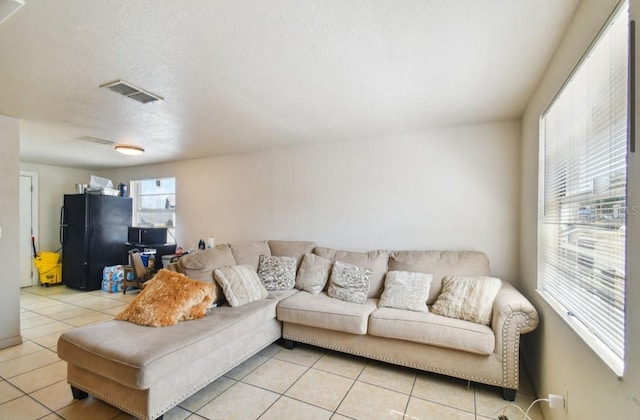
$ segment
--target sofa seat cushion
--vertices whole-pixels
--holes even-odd
[[[284,300],[285,299],[298,293],[298,289],[290,289],[292,290],[274,291],[269,291],[267,298],[270,299],[274,299],[278,301]]]
[[[235,308],[224,306],[213,309],[203,318],[162,328],[146,327],[127,322],[113,320],[67,331],[62,334],[58,342],[57,352],[60,358],[82,368],[96,373],[128,386],[139,389],[147,389],[161,378],[172,375],[178,375],[186,357],[195,360],[259,328],[267,321],[275,319],[277,300],[272,299],[263,299]]]
[[[367,333],[367,327],[369,316],[377,307],[377,299],[370,298],[361,304],[349,302],[329,297],[325,292],[315,295],[302,291],[295,295],[280,302],[277,309],[277,316],[280,321],[362,335]]]
[[[427,312],[419,312],[385,307],[376,309],[371,315],[369,322],[369,334],[377,336],[404,340],[485,355],[493,353],[495,346],[495,336],[492,330],[488,326],[466,321],[446,317]]]

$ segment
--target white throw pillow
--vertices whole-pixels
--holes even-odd
[[[443,277],[442,289],[440,294],[431,309],[432,313],[440,315],[469,321],[486,325],[490,325],[491,321],[493,303],[497,294],[502,285],[501,279],[485,276],[468,276],[448,277]]]
[[[236,265],[234,266],[226,266],[218,268],[214,271],[214,278],[219,283],[230,306],[235,307],[258,300],[264,299],[268,296],[268,292],[262,284],[255,270],[249,265]]]
[[[369,289],[369,279],[372,273],[372,270],[336,261],[333,267],[327,292],[329,296],[341,300],[361,304],[366,302]]]
[[[385,277],[384,289],[379,301],[378,306],[424,312],[428,312],[428,308],[426,302],[429,295],[430,285],[433,278],[431,274],[403,271],[388,271]]]

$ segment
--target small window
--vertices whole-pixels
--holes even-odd
[[[176,217],[176,186],[175,177],[169,177],[167,178],[158,178],[138,180],[131,181],[131,196],[133,200],[133,220],[134,226],[141,227],[167,227],[167,243],[176,243],[175,239]]]
[[[545,299],[618,376],[623,376],[625,349],[625,300],[627,147],[628,127],[628,6],[625,2],[614,14],[540,119],[540,147],[538,233],[538,290]]]

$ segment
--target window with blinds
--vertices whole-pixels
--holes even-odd
[[[620,377],[624,369],[625,329],[625,265],[627,153],[628,39],[628,9],[626,3],[616,11],[540,119],[540,193],[538,255],[538,290],[574,329]]]

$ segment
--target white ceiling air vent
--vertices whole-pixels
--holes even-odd
[[[159,100],[163,100],[163,98],[159,96],[132,85],[131,84],[121,80],[110,82],[99,86],[102,88],[106,88],[117,93],[135,100],[142,103],[147,103]]]

